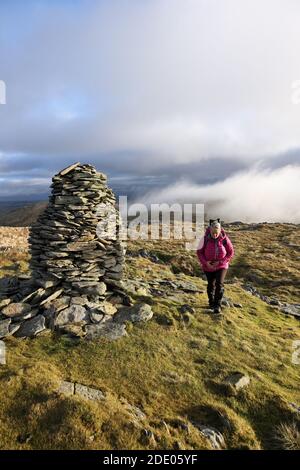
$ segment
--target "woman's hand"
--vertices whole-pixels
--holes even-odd
[[[211,261],[207,261],[207,265],[210,267],[213,267],[217,262],[218,264],[218,261],[213,260]]]

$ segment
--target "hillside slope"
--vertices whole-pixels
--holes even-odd
[[[42,200],[41,202],[29,203],[21,207],[17,207],[13,208],[7,207],[0,210],[0,226],[22,227],[26,227],[31,225],[38,217],[44,210],[48,203]]]
[[[225,448],[262,449],[296,447],[299,443],[299,408],[300,402],[299,377],[300,365],[292,363],[293,341],[300,339],[300,324],[298,319],[279,312],[276,306],[270,305],[245,290],[244,284],[249,274],[258,276],[251,279],[270,295],[270,281],[280,280],[282,276],[273,272],[271,280],[268,272],[270,263],[282,262],[285,257],[285,278],[299,279],[292,248],[287,249],[275,241],[275,234],[296,245],[294,237],[295,227],[284,225],[262,224],[261,228],[228,227],[228,232],[234,241],[237,254],[227,280],[226,297],[236,306],[224,308],[224,318],[218,322],[207,311],[206,286],[193,252],[185,252],[182,241],[129,241],[126,269],[126,286],[133,299],[151,304],[154,315],[149,323],[128,325],[128,336],[113,342],[102,340],[90,342],[45,333],[33,340],[21,340],[11,337],[6,340],[7,364],[0,367],[0,447],[4,449],[212,449],[212,444],[201,432],[201,426],[213,427],[223,434]],[[26,239],[20,250],[20,240],[26,236],[24,229],[10,229],[14,245],[3,250],[1,273],[7,275],[27,271]],[[106,398],[99,402],[56,393],[61,380],[71,381],[101,390]],[[271,295],[284,301],[295,302],[298,286],[292,282],[283,289],[281,285],[275,286]],[[226,377],[236,371],[250,376],[250,384],[238,392],[224,382]],[[267,264],[261,262],[262,254],[276,246]],[[8,229],[0,229],[0,238],[5,236],[9,246]],[[257,247],[255,251],[246,249],[249,244]]]

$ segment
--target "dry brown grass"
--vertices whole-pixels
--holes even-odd
[[[146,324],[132,326],[129,336],[112,343],[101,340],[92,342],[76,342],[47,333],[41,335],[34,340],[7,339],[7,365],[0,367],[0,445],[2,449],[170,449],[181,447],[187,449],[211,449],[210,445],[190,422],[195,421],[216,427],[224,434],[227,449],[242,449],[275,448],[274,431],[283,423],[298,423],[298,418],[288,403],[300,403],[299,382],[299,367],[291,362],[292,342],[300,337],[300,321],[280,314],[277,310],[241,289],[239,281],[226,284],[226,295],[236,302],[241,302],[244,308],[226,308],[224,321],[216,323],[206,311],[205,283],[192,268],[199,269],[194,253],[186,252],[182,241],[129,241],[128,246],[133,252],[143,248],[158,255],[163,263],[154,263],[142,257],[127,257],[126,272],[129,278],[149,280],[161,277],[175,279],[179,276],[198,285],[199,293],[192,294],[175,291],[173,297],[149,297],[154,313],[153,320]],[[236,277],[241,280],[250,272],[260,273],[265,289],[269,278],[262,259],[272,239],[276,255],[275,265],[282,263],[280,237],[289,233],[290,228],[279,226],[277,234],[267,227],[255,232],[232,230],[232,237],[238,254],[228,279]],[[94,403],[73,397],[62,397],[55,392],[59,379],[70,380],[104,390],[108,397],[106,402]],[[229,373],[237,370],[247,373],[251,378],[250,386],[236,394],[224,393],[223,380]],[[17,250],[20,245],[16,242],[6,258],[1,258],[1,272],[16,264],[15,257],[19,253],[26,270],[27,254]],[[142,409],[146,416],[145,422],[137,423],[122,405],[122,398]],[[190,304],[195,310],[188,325],[182,321],[178,309],[183,304]],[[287,445],[297,445],[298,438],[293,428],[283,434]],[[179,272],[182,260],[186,262],[185,269],[193,271],[185,275]],[[145,441],[143,429],[153,434],[155,440]],[[8,245],[11,229],[5,229],[6,241]],[[145,297],[135,294],[134,299],[141,301]],[[13,229],[11,233],[21,236],[21,231]],[[289,268],[295,272],[293,263]]]
[[[6,275],[12,275],[24,272],[28,270],[28,262],[29,258],[28,253],[28,238],[29,232],[28,228],[10,227],[0,227],[0,257],[1,261],[0,266],[0,277]]]
[[[16,227],[0,227],[0,251],[3,251],[11,249],[15,249],[21,251],[26,251],[28,248],[28,241],[29,229],[21,227],[22,228]]]
[[[276,430],[275,440],[278,442],[280,448],[287,450],[300,450],[300,425],[294,422],[290,424],[283,423],[279,425]]]

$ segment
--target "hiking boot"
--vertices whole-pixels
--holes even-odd
[[[221,312],[221,304],[224,292],[224,287],[219,288],[221,289],[216,289],[214,299],[214,313],[220,314]]]
[[[208,287],[207,288],[207,292],[209,304],[209,308],[212,309],[213,309],[215,304],[214,293],[214,289],[212,289]]]
[[[214,308],[214,312],[212,313],[216,314],[220,314],[221,312],[221,307],[219,306],[215,306]]]

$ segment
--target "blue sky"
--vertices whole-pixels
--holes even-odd
[[[216,202],[218,211],[228,212],[232,218],[254,218],[253,205],[259,208],[258,219],[300,221],[299,191],[293,177],[299,177],[300,105],[293,104],[291,97],[292,83],[300,78],[299,27],[300,4],[295,0],[269,0],[246,2],[238,0],[88,0],[33,1],[1,0],[0,5],[0,79],[5,81],[7,89],[7,105],[0,105],[0,198],[37,197],[46,195],[52,175],[68,164],[78,160],[92,163],[107,174],[112,185],[122,183],[122,189],[136,185],[139,194],[148,201],[166,198],[176,200],[177,195]],[[225,206],[217,205],[220,198],[225,199]],[[279,181],[282,197],[277,201]],[[155,189],[149,192],[149,180]]]

